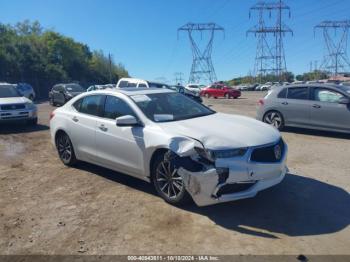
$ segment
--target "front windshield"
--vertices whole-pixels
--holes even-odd
[[[206,107],[179,93],[174,93],[161,93],[142,95],[135,95],[131,96],[131,98],[148,118],[153,121],[158,122],[162,122],[175,121],[187,119],[209,115],[216,112]]]
[[[18,91],[14,86],[10,85],[0,85],[0,98],[18,97],[21,97],[20,93]]]
[[[340,89],[350,95],[350,86],[348,86],[342,85],[344,86],[339,86]]]
[[[65,88],[68,92],[84,92],[84,90],[80,85],[76,84],[68,84],[70,85],[66,85]]]

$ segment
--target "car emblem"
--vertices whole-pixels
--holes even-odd
[[[280,145],[276,145],[274,148],[275,159],[276,158],[278,160],[280,160],[282,155],[282,150]]]

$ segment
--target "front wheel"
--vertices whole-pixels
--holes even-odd
[[[177,173],[177,169],[173,162],[173,158],[171,152],[168,152],[164,154],[157,156],[152,169],[152,181],[155,188],[159,196],[160,196],[167,202],[174,205],[183,205],[189,201],[190,197],[185,188],[183,178]]]
[[[60,158],[63,163],[64,164],[68,166],[73,166],[77,161],[74,151],[72,143],[69,137],[66,133],[62,133],[58,135],[56,139],[56,145],[58,152]]]
[[[270,111],[266,113],[263,118],[263,122],[264,122],[274,127],[279,130],[282,130],[284,127],[284,121],[283,117],[281,113],[277,111]]]

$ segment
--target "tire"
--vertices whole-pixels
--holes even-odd
[[[66,133],[62,132],[56,136],[56,146],[58,153],[59,156],[64,165],[69,166],[74,166],[77,162],[77,161],[72,143],[69,137]]]
[[[38,118],[33,118],[35,119],[31,119],[27,121],[27,124],[31,126],[36,126],[38,123]]]
[[[157,155],[153,163],[151,176],[154,187],[160,197],[167,202],[173,205],[180,206],[185,204],[189,202],[191,198],[185,188],[184,183],[181,176],[176,173],[176,169],[173,163],[174,157],[178,157],[169,151],[164,154]],[[172,178],[169,181],[169,175]]]
[[[276,111],[269,111],[264,115],[263,119],[263,123],[264,122],[274,127],[279,130],[283,130],[284,126],[284,118],[283,116],[280,112]]]

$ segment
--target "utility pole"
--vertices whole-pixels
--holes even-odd
[[[343,20],[341,21],[324,21],[314,27],[314,34],[318,28],[319,29],[322,30],[323,36],[325,43],[326,49],[326,53],[320,66],[320,70],[323,70],[330,73],[334,76],[336,76],[340,73],[345,73],[350,72],[350,62],[349,58],[347,54],[347,44],[350,25],[350,20]],[[337,34],[340,30],[340,38],[336,38]],[[331,36],[331,30],[334,31],[334,37]]]
[[[249,13],[250,18],[253,11],[258,11],[258,24],[247,31],[247,35],[251,33],[258,39],[256,53],[254,70],[256,77],[259,77],[261,82],[262,77],[271,74],[276,76],[280,82],[282,81],[283,75],[287,70],[283,42],[283,38],[287,32],[293,34],[293,32],[283,21],[283,12],[288,10],[290,18],[290,7],[285,4],[282,0],[277,1],[279,2],[268,3],[264,2],[259,2],[250,8]],[[276,13],[277,19],[275,24],[267,26],[264,19],[267,12],[271,19],[272,14]]]
[[[187,23],[178,29],[178,34],[180,30],[181,31],[187,31],[191,45],[192,53],[193,58],[192,65],[189,77],[189,83],[209,82],[210,83],[217,81],[217,79],[211,57],[213,45],[214,35],[215,31],[220,31],[224,32],[224,28],[214,23]],[[203,33],[209,33],[205,35],[210,37],[209,38],[205,47],[203,51],[200,49],[199,44],[195,39],[195,32],[200,33],[201,37],[203,37]]]

